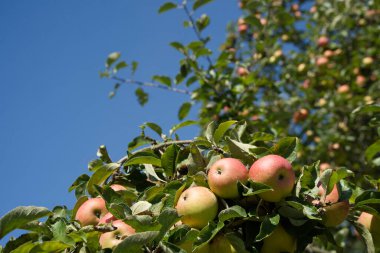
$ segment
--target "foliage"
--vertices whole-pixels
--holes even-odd
[[[182,55],[177,74],[171,77],[158,74],[152,77],[152,82],[139,81],[132,78],[139,65],[135,61],[128,63],[122,60],[120,52],[111,53],[106,60],[106,68],[100,76],[115,81],[114,90],[109,94],[112,98],[123,84],[137,84],[136,95],[140,104],[144,105],[150,99],[145,87],[152,87],[189,95],[189,99],[178,109],[178,117],[182,122],[172,127],[167,134],[156,123],[148,122],[141,126],[142,133],[129,143],[127,155],[116,162],[111,160],[104,145],[97,152],[98,158],[88,163],[89,174],[81,174],[70,187],[68,191],[74,191],[78,201],[72,210],[59,206],[50,211],[42,207],[17,207],[0,219],[0,239],[15,229],[28,230],[26,234],[11,239],[0,252],[111,252],[111,249],[100,249],[99,236],[116,229],[112,224],[81,225],[75,218],[80,207],[90,198],[100,197],[105,200],[107,209],[113,216],[134,228],[136,233],[123,239],[112,252],[184,252],[193,250],[197,252],[223,238],[238,252],[260,252],[265,241],[280,225],[297,243],[297,252],[376,252],[372,232],[356,221],[361,211],[380,216],[379,172],[380,160],[380,92],[379,45],[380,6],[378,2],[344,0],[324,1],[242,0],[239,4],[243,15],[227,26],[228,33],[218,52],[208,48],[209,37],[203,35],[211,21],[209,15],[196,13],[211,0],[184,1],[163,3],[157,12],[161,13],[182,9],[188,17],[183,25],[195,31],[196,39],[186,45],[176,41],[169,44]],[[225,157],[237,158],[248,168],[258,159],[269,154],[278,154],[291,162],[297,178],[291,195],[274,204],[258,197],[260,193],[271,190],[269,186],[250,180],[246,183],[238,182],[239,199],[218,199],[218,216],[200,230],[178,223],[181,218],[176,211],[176,203],[184,190],[195,185],[208,187],[207,176],[208,170],[215,161]],[[339,202],[349,203],[349,214],[340,225],[326,228],[326,213],[335,203],[323,203],[335,186],[339,191]],[[180,140],[177,130],[198,123],[203,127],[200,135],[192,140]],[[200,104],[199,121],[184,120],[196,102]],[[124,185],[125,189],[119,192],[110,187],[114,184]],[[127,72],[128,78],[120,77]]]
[[[89,163],[90,175],[80,175],[69,189],[76,192],[77,204],[71,212],[65,207],[56,207],[51,212],[39,207],[19,207],[11,211],[0,220],[1,236],[17,228],[30,231],[28,233],[9,241],[2,252],[104,252],[100,249],[98,238],[101,233],[112,230],[109,225],[81,226],[74,218],[78,208],[88,197],[92,198],[100,195],[106,201],[108,210],[117,218],[132,226],[138,233],[128,237],[113,250],[117,252],[184,252],[178,245],[187,241],[192,242],[193,248],[199,248],[213,240],[216,236],[224,235],[230,238],[238,252],[258,252],[264,239],[280,224],[293,236],[297,238],[297,253],[317,247],[339,250],[345,247],[352,247],[352,242],[347,235],[354,236],[353,232],[348,232],[345,223],[334,228],[326,228],[322,221],[324,210],[319,204],[312,203],[311,199],[319,200],[318,189],[318,181],[329,191],[330,185],[338,185],[341,193],[339,201],[350,200],[350,214],[346,221],[359,226],[355,221],[357,212],[361,210],[365,210],[375,214],[379,213],[380,196],[377,191],[359,188],[353,184],[353,173],[345,168],[329,169],[321,173],[319,169],[319,161],[310,165],[296,166],[294,153],[300,144],[294,136],[281,139],[268,138],[263,141],[262,134],[249,132],[246,122],[228,121],[220,124],[210,123],[203,135],[191,140],[181,140],[166,137],[158,125],[151,123],[145,125],[162,140],[155,140],[144,131],[138,138],[149,139],[152,144],[138,149],[138,145],[131,145],[128,155],[115,162],[110,160],[104,145],[99,148],[97,159]],[[278,154],[292,161],[297,175],[296,184],[291,195],[280,202],[272,203],[261,200],[257,194],[269,189],[257,183],[250,181],[246,184],[240,184],[240,198],[232,200],[219,198],[219,209],[217,217],[201,230],[191,228],[184,224],[178,225],[179,218],[175,208],[179,196],[185,189],[194,185],[207,186],[207,171],[215,161],[224,157],[239,157],[248,168],[254,161],[267,154]],[[109,185],[120,184],[127,188],[116,193]],[[367,244],[368,252],[374,252],[373,244]],[[368,230],[362,227],[360,233],[368,236]],[[43,222],[37,220],[45,215],[49,217]],[[251,139],[247,144],[242,139]],[[343,233],[347,237],[338,237]],[[306,246],[313,241],[313,246]]]

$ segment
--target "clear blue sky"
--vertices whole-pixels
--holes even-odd
[[[183,28],[182,23],[185,18],[183,11],[176,10],[158,16],[157,10],[164,1],[150,0],[117,0],[111,1],[89,0],[41,1],[19,0],[15,1],[5,0],[0,2],[0,166],[1,175],[0,194],[0,216],[19,205],[33,205],[51,208],[57,205],[65,205],[72,209],[75,202],[75,195],[67,190],[71,183],[82,173],[87,173],[87,163],[96,157],[97,148],[103,143],[107,146],[112,158],[116,159],[124,155],[129,141],[140,132],[138,126],[147,121],[159,123],[167,132],[171,125],[178,123],[177,110],[187,96],[150,89],[150,102],[143,108],[138,105],[133,93],[135,87],[122,87],[114,99],[108,99],[108,93],[112,88],[112,82],[99,78],[98,72],[103,69],[106,56],[112,51],[121,51],[125,60],[138,60],[140,64],[136,79],[148,81],[155,74],[174,75],[177,71],[180,54],[167,45],[173,41],[188,41],[196,39],[192,30]],[[224,0],[210,5],[199,13],[207,12],[211,17],[211,25],[205,32],[213,37],[211,45],[215,50],[225,37],[225,28],[228,21],[236,20],[240,13],[235,0]],[[180,132],[182,138],[190,138],[199,131],[195,128]],[[196,119],[196,111],[193,110],[189,119]],[[5,244],[6,237],[0,244]]]

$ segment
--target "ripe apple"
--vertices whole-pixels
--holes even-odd
[[[280,225],[278,225],[272,233],[267,237],[263,240],[264,243],[261,249],[260,253],[273,253],[288,252],[292,253],[295,252],[296,248],[296,238],[286,232],[284,228]]]
[[[245,76],[249,74],[249,70],[248,72],[247,68],[243,67],[238,67],[236,71],[238,76]]]
[[[236,249],[233,246],[230,242],[225,236],[220,234],[220,235],[215,236],[211,241],[210,244],[210,252],[225,253],[237,253]]]
[[[76,213],[75,219],[79,221],[82,226],[92,225],[96,225],[100,222],[99,221],[108,211],[106,208],[105,200],[99,197],[97,198],[93,198],[89,199],[80,206]]]
[[[371,234],[376,248],[380,248],[380,219],[379,217],[366,212],[362,212],[357,221],[357,222],[361,224],[368,229]]]
[[[362,75],[358,75],[356,78],[356,84],[361,87],[365,85],[364,84],[366,83],[366,78]]]
[[[113,215],[113,214],[109,212],[109,213],[106,214],[100,219],[98,224],[103,224],[112,223],[110,222],[114,221],[118,219],[114,216]]]
[[[109,248],[113,249],[115,247],[121,242],[128,236],[135,234],[135,229],[130,226],[122,221],[123,220],[117,220],[112,222],[112,225],[118,229],[115,230],[110,232],[106,232],[101,235],[99,239],[99,245],[100,243],[102,249]]]
[[[300,109],[293,114],[293,121],[296,123],[302,121],[306,119],[308,115],[308,110],[304,108],[302,108]]]
[[[273,188],[273,190],[258,194],[262,199],[271,202],[277,202],[290,194],[294,186],[295,182],[295,174],[289,161],[282,157],[277,155],[268,155],[261,158],[254,162],[249,171],[249,177],[254,181],[265,184]]]
[[[338,202],[339,198],[339,192],[337,186],[338,185],[334,185],[334,186],[331,192],[327,195],[326,195],[325,199],[321,199],[321,203],[334,203]],[[318,189],[319,190],[318,193],[319,196],[323,196],[325,192],[325,191],[321,184]]]
[[[343,201],[335,203],[323,207],[322,216],[322,223],[327,227],[335,227],[342,223],[346,218],[348,216],[349,210],[349,205],[348,201]]]
[[[324,47],[327,46],[329,42],[329,38],[326,36],[323,36],[319,37],[317,41],[317,45],[320,47]]]
[[[127,189],[122,185],[118,184],[113,184],[110,186],[114,191],[118,192],[116,191],[122,191]]]
[[[248,29],[248,25],[247,24],[243,18],[239,18],[238,21],[238,32],[241,33],[246,33]]]
[[[337,92],[341,94],[343,94],[349,92],[350,88],[350,86],[346,84],[342,84],[344,85],[340,85],[337,89]]]
[[[334,56],[334,52],[331,50],[325,50],[323,54],[324,56],[328,58]]]
[[[207,225],[209,221],[213,220],[216,216],[218,211],[218,205],[217,198],[213,192],[209,189],[205,187],[199,186],[195,186],[189,188],[182,193],[176,205],[177,212],[181,217],[181,221],[185,224],[193,228],[201,229]]]
[[[326,65],[329,61],[327,57],[323,56],[321,56],[317,58],[316,62],[317,66],[322,66]]]
[[[208,183],[211,191],[221,198],[232,199],[239,197],[238,187],[237,185],[238,181],[245,183],[248,179],[248,170],[240,160],[233,158],[224,158],[217,161],[213,164],[208,172]]]

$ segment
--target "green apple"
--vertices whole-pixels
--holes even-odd
[[[201,229],[207,225],[209,221],[213,220],[216,216],[218,211],[218,203],[217,198],[213,192],[209,189],[205,187],[199,186],[195,186],[189,188],[183,192],[182,192],[176,205],[177,212],[181,217],[181,221],[185,224],[193,228]]]
[[[273,190],[258,194],[263,200],[271,202],[277,202],[287,196],[291,193],[295,183],[295,174],[289,161],[282,157],[277,155],[268,155],[261,158],[254,162],[249,171],[249,176],[253,181],[265,184],[273,188]]]
[[[133,234],[135,234],[135,229],[130,226],[122,221],[123,220],[117,220],[112,222],[112,226],[116,227],[117,229],[113,231],[109,232],[106,232],[101,235],[99,239],[99,245],[100,243],[102,249],[108,248],[112,248],[111,249],[115,247],[127,237]]]
[[[244,183],[248,180],[248,171],[247,169],[240,160],[233,158],[224,158],[215,162],[211,167],[208,172],[208,183],[211,190],[213,192],[218,196],[222,198],[231,199],[238,198],[239,196],[237,181]]]
[[[346,218],[348,216],[349,210],[349,205],[348,201],[343,201],[335,203],[323,207],[322,212],[322,223],[327,227],[335,227],[342,223]]]
[[[295,252],[296,248],[296,238],[293,236],[287,233],[284,228],[280,225],[278,225],[272,233],[267,237],[263,240],[263,245],[261,249],[260,253],[274,253],[287,252],[291,253]]]
[[[89,199],[80,206],[76,213],[75,219],[79,221],[82,226],[92,225],[96,225],[98,224],[100,219],[107,213],[108,213],[104,199],[103,199],[99,197],[97,198],[93,198]]]
[[[225,236],[220,234],[220,235],[215,236],[211,241],[210,244],[210,252],[225,253],[237,253],[237,252],[230,242]]]
[[[376,216],[366,212],[362,212],[357,221],[357,222],[361,224],[368,229],[371,234],[376,248],[380,248],[380,217]]]
[[[177,245],[188,253],[211,253],[215,251],[211,251],[210,248],[209,244],[207,244],[198,249],[194,251],[192,251],[193,241],[186,241],[179,244]]]

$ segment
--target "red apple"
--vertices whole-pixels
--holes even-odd
[[[118,219],[114,216],[113,215],[113,214],[109,212],[109,213],[106,214],[100,219],[98,224],[103,224],[112,223],[110,222],[114,221]]]
[[[268,155],[261,158],[254,162],[249,171],[249,177],[254,181],[265,184],[273,188],[274,190],[258,194],[262,199],[271,202],[277,202],[290,194],[294,186],[295,182],[295,174],[289,161],[282,157],[277,155]]]
[[[209,221],[213,220],[216,216],[218,211],[218,203],[217,198],[213,192],[209,189],[205,187],[199,186],[195,186],[189,188],[183,192],[182,192],[176,205],[177,212],[181,217],[181,221],[185,224],[193,228],[201,229],[207,225]]]
[[[380,248],[380,219],[379,217],[366,212],[362,212],[357,221],[357,222],[361,224],[366,228],[368,229],[371,234],[376,248]]]
[[[115,247],[127,237],[131,235],[135,234],[135,229],[133,228],[129,225],[125,223],[121,220],[117,220],[112,222],[112,226],[116,227],[117,229],[113,231],[109,232],[106,232],[101,235],[99,239],[99,245],[100,243],[102,249],[108,248],[112,249]]]
[[[224,158],[217,161],[213,164],[208,172],[208,183],[211,190],[213,192],[218,196],[222,198],[230,199],[239,198],[238,186],[237,185],[238,181],[245,183],[248,179],[248,170],[240,160],[233,158]]]
[[[245,76],[249,74],[249,70],[248,72],[247,68],[243,67],[238,67],[236,71],[238,76]]]
[[[366,81],[366,78],[362,75],[358,75],[356,78],[356,84],[361,87],[365,85]]]
[[[350,86],[346,84],[342,84],[344,85],[340,85],[337,89],[337,92],[341,94],[342,94],[346,93],[350,91]]]
[[[331,192],[327,195],[326,196],[324,200],[322,198],[321,201],[323,203],[334,203],[338,202],[339,198],[339,192],[337,186],[338,185],[334,185],[334,186]],[[318,193],[319,196],[323,196],[325,192],[325,191],[321,185],[320,185],[318,189],[319,190]]]
[[[293,121],[296,123],[302,121],[306,119],[308,115],[308,110],[304,108],[302,108],[300,109],[293,114]]]
[[[317,41],[317,45],[320,47],[324,47],[327,46],[329,42],[329,38],[326,36],[323,36],[319,37]]]
[[[329,62],[328,58],[324,56],[321,56],[317,58],[316,63],[317,66],[321,66],[325,65]]]
[[[92,225],[96,225],[100,222],[98,221],[109,211],[106,209],[106,205],[105,202],[102,198],[98,197],[99,198],[93,198],[89,199],[80,206],[76,213],[75,219],[79,221],[82,226]]]

